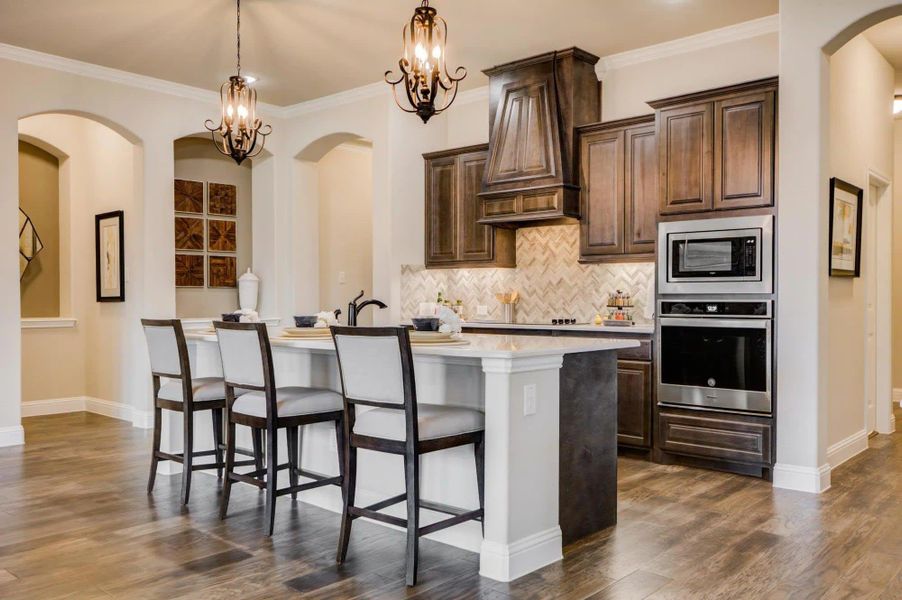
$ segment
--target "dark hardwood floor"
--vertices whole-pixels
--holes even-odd
[[[85,413],[24,419],[28,446],[0,449],[0,599],[102,598],[272,598],[302,596],[312,598],[489,598],[657,598],[902,598],[902,434],[872,438],[870,449],[833,472],[833,489],[819,496],[772,489],[768,483],[750,478],[621,458],[619,462],[619,525],[566,548],[564,561],[506,585],[479,578],[476,555],[423,539],[419,585],[409,590],[404,585],[405,534],[361,521],[354,528],[348,562],[339,568],[334,562],[340,516],[302,503],[278,502],[275,537],[263,536],[263,495],[248,486],[234,486],[229,518],[223,523],[217,517],[219,486],[215,477],[197,475],[188,509],[179,507],[179,477],[159,477],[154,495],[145,495],[151,432],[134,429],[127,423]]]

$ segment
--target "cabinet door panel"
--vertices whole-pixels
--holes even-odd
[[[625,135],[625,231],[626,253],[631,254],[654,253],[658,212],[657,148],[654,125],[627,129]]]
[[[426,181],[427,196],[426,217],[426,265],[456,261],[458,252],[458,238],[457,181],[454,156],[449,158],[434,159],[427,162]]]
[[[481,216],[481,202],[478,195],[481,190],[486,160],[486,152],[476,152],[462,155],[458,158],[458,169],[459,217],[459,238],[460,259],[464,261],[490,261],[493,257],[493,232],[491,226],[482,225],[477,222]]]
[[[764,92],[720,100],[715,103],[715,121],[714,136],[715,142],[714,209],[730,209],[773,205],[774,141],[774,92]]]
[[[711,102],[663,110],[659,114],[659,164],[661,199],[661,214],[705,211],[712,209],[713,183],[712,179],[713,157],[713,106]]]
[[[623,154],[624,134],[622,130],[586,135],[581,142],[582,197],[581,246],[581,256],[621,254],[624,252],[624,218],[623,214],[624,158]]]
[[[652,365],[648,362],[618,360],[618,443],[630,446],[647,448],[651,446],[652,416]]]

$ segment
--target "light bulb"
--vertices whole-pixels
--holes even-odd
[[[434,46],[432,51],[432,55],[435,59],[439,59],[441,55],[441,50],[440,46],[436,45],[437,46]]]
[[[418,43],[415,48],[415,55],[417,59],[421,61],[424,61],[429,57],[425,49],[421,43]]]
[[[242,104],[241,103],[238,107],[237,111],[240,118],[244,118],[248,116],[248,111],[246,107]]]
[[[229,104],[226,109],[226,113],[228,117],[232,117],[234,113],[233,105]]]

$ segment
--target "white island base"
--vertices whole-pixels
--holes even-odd
[[[616,349],[639,346],[634,340],[483,335],[464,335],[469,344],[457,346],[413,345],[418,402],[475,407],[485,412],[485,511],[483,536],[479,523],[467,522],[427,537],[480,553],[480,574],[493,580],[510,581],[562,558],[563,538],[559,514],[561,369],[565,355],[579,354],[582,360],[594,357],[609,370],[616,364]],[[341,390],[332,342],[272,337],[276,382],[278,386],[311,386]],[[470,446],[428,454],[422,459],[421,498],[465,508],[478,508],[474,455]],[[358,462],[358,501],[363,505],[404,492],[402,458],[360,450]],[[302,443],[303,468],[314,472],[337,473],[338,463],[332,426],[306,426]],[[215,376],[221,373],[216,335],[188,334],[193,377]],[[332,486],[301,493],[301,500],[339,513],[341,509],[340,489]],[[197,448],[212,446],[210,427],[200,418],[196,440]],[[616,494],[616,467],[604,471],[606,480],[597,483],[610,494]],[[176,433],[166,436],[171,446],[179,445],[180,429],[171,418],[165,426]],[[440,519],[439,515],[422,510],[421,526]],[[607,433],[606,438],[616,437],[616,424],[604,423]],[[606,461],[616,460],[616,439],[604,441],[615,453]],[[404,517],[403,504],[385,512]],[[249,446],[249,436],[243,437],[239,426],[239,445]],[[608,402],[617,395],[615,390],[604,390]],[[355,551],[353,533],[348,558],[352,561]],[[285,445],[280,442],[280,461],[284,459]],[[616,386],[616,375],[606,380],[610,386]]]

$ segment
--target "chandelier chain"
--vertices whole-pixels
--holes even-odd
[[[237,16],[236,23],[237,21],[236,31],[237,45],[236,43],[237,51],[237,74],[240,78],[241,68],[241,47],[240,24],[241,17],[240,10],[240,0],[236,0],[236,12]]]

